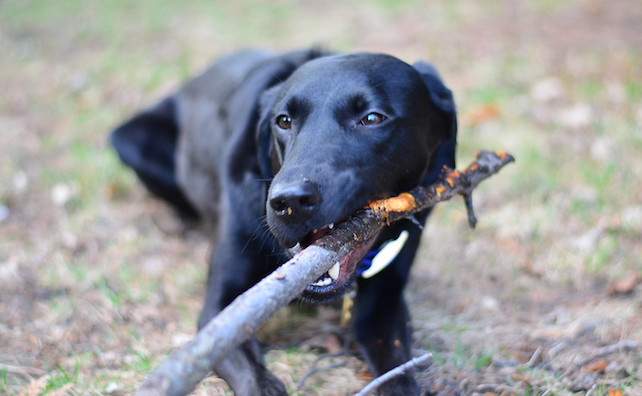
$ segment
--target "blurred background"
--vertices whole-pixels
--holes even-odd
[[[433,352],[433,364],[420,370],[419,380],[429,394],[642,394],[642,46],[642,7],[638,0],[462,0],[425,2],[416,0],[336,1],[161,1],[1,0],[0,13],[0,393],[9,395],[64,394],[129,394],[170,350],[191,338],[205,287],[208,238],[148,195],[107,145],[108,132],[128,116],[163,97],[224,53],[253,46],[282,51],[317,45],[336,51],[373,51],[389,53],[409,62],[421,59],[433,62],[454,94],[459,110],[459,166],[465,166],[479,149],[506,150],[518,161],[481,185],[474,198],[479,221],[477,230],[468,230],[464,206],[459,198],[441,205],[429,223],[407,294],[412,309],[415,348]],[[371,379],[358,354],[314,360],[345,345],[354,352],[347,330],[341,327],[336,308],[288,307],[261,330],[260,339],[270,344],[266,362],[295,395],[344,395],[360,390]],[[196,394],[230,394],[223,381],[210,377],[197,389]],[[340,364],[296,384],[312,367]]]

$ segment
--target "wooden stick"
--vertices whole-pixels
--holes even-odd
[[[372,202],[365,208],[358,211],[346,221],[335,227],[330,234],[326,235],[297,254],[290,260],[237,298],[200,330],[192,340],[172,352],[146,380],[138,390],[137,395],[183,395],[189,393],[212,369],[216,363],[224,359],[231,350],[247,339],[278,310],[300,295],[306,287],[327,272],[338,260],[351,252],[373,236],[386,225],[427,209],[458,194],[465,196],[471,226],[476,221],[472,211],[471,198],[473,189],[483,180],[498,172],[503,166],[513,161],[513,157],[503,152],[497,153],[483,151],[478,153],[476,161],[462,172],[444,169],[438,181],[429,186],[416,188],[411,191],[392,198]]]

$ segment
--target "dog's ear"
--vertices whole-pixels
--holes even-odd
[[[259,112],[260,110],[256,139],[258,151],[258,158],[262,176],[267,179],[271,179],[278,171],[281,165],[280,156],[280,147],[276,144],[271,131],[272,116],[271,112],[283,82],[298,68],[308,61],[330,54],[316,48],[313,48],[308,50],[296,51],[284,54],[273,59],[270,64],[265,66],[262,75],[269,80],[269,88],[262,93],[259,102]]]
[[[256,136],[259,166],[263,177],[267,179],[271,179],[281,166],[280,161],[275,161],[279,153],[274,141],[272,134],[272,109],[282,84],[278,84],[265,91],[261,96],[260,101],[260,116],[258,124]]]
[[[413,66],[420,74],[426,87],[430,94],[430,98],[438,113],[440,113],[446,126],[448,139],[455,139],[457,130],[456,119],[456,109],[454,99],[451,91],[446,87],[434,66],[424,62],[416,62]]]
[[[441,133],[444,138],[440,145],[432,156],[429,173],[425,177],[425,182],[432,182],[438,177],[444,165],[454,169],[455,167],[455,155],[457,132],[457,125],[456,108],[452,92],[445,86],[436,69],[430,64],[423,62],[417,62],[413,66],[420,74],[426,87],[427,87],[437,120],[437,128],[441,129]]]
[[[170,96],[158,104],[137,114],[110,133],[110,142],[123,162],[134,170],[140,179],[152,193],[166,200],[182,213],[186,215],[196,216],[196,212],[193,207],[187,200],[179,187],[175,173],[175,153],[179,130],[177,124],[175,98]]]

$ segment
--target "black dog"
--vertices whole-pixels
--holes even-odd
[[[430,64],[418,63],[412,66],[388,55],[362,53],[339,55],[310,50],[277,55],[258,51],[244,51],[224,58],[161,103],[135,116],[112,133],[111,140],[123,161],[134,169],[150,191],[170,202],[182,213],[197,215],[216,227],[205,302],[199,321],[199,328],[230,302],[289,258],[287,249],[297,244],[304,248],[370,200],[388,197],[436,179],[443,166],[455,167],[456,115],[452,96]],[[420,227],[410,221],[400,221],[385,229],[363,248],[342,259],[324,276],[308,287],[301,298],[324,302],[340,295],[354,279],[358,289],[354,325],[356,337],[373,375],[379,375],[411,358],[410,317],[402,294],[421,235]],[[284,385],[264,367],[255,339],[243,344],[214,369],[239,395],[285,395]],[[420,391],[411,372],[390,382],[379,390],[384,394],[410,395]],[[429,211],[415,219],[423,224]]]

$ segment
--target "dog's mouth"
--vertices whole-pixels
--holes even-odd
[[[341,296],[349,286],[355,277],[360,262],[367,253],[375,241],[378,235],[375,235],[358,248],[340,259],[328,271],[307,287],[302,294],[301,298],[317,302],[327,301],[335,298]],[[314,230],[309,233],[294,247],[289,250],[291,254],[295,254],[299,250],[303,249],[329,233],[334,228],[334,224],[330,224]]]

